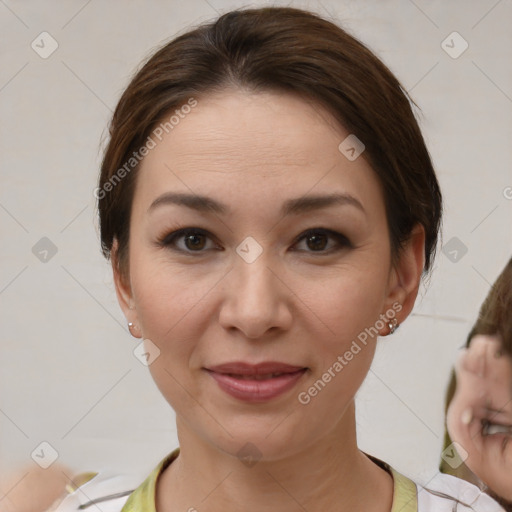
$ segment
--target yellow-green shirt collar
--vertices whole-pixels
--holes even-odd
[[[156,484],[159,477],[168,466],[176,459],[179,454],[179,446],[165,457],[138,488],[130,495],[121,512],[156,512],[155,504],[156,488]],[[393,495],[393,499],[391,512],[417,512],[417,488],[415,483],[411,480],[395,470],[385,462],[375,457],[365,453],[371,460],[387,471],[392,475],[394,484]]]

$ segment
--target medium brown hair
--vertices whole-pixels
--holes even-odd
[[[503,351],[512,357],[512,258],[511,258],[494,283],[482,305],[477,319],[466,340],[466,346],[469,347],[470,342],[473,337],[478,334],[487,335],[498,335],[501,341]]]
[[[324,108],[366,146],[363,155],[374,169],[383,188],[393,260],[410,236],[415,225],[419,223],[425,228],[425,273],[430,269],[436,248],[441,219],[442,198],[430,157],[412,109],[412,101],[390,70],[364,45],[337,25],[313,13],[295,8],[267,7],[256,9],[240,9],[229,12],[174,39],[156,51],[136,74],[121,97],[109,126],[110,140],[105,152],[97,191],[102,251],[108,259],[115,239],[120,243],[116,260],[124,274],[127,269],[129,222],[138,166],[129,172],[123,172],[123,179],[114,181],[119,170],[144,143],[164,116],[191,100],[232,86],[252,91],[277,91],[295,94]]]

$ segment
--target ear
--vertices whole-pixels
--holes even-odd
[[[388,308],[397,303],[401,305],[400,309],[396,308],[396,317],[399,324],[403,322],[413,309],[418,292],[425,263],[425,232],[424,227],[420,224],[416,224],[407,242],[400,251],[397,262],[392,268],[390,273],[388,295],[386,302]]]
[[[123,275],[119,262],[118,247],[118,240],[114,239],[113,245],[110,254],[110,258],[112,266],[113,276],[118,302],[122,310],[127,321],[134,324],[134,328],[130,329],[131,334],[138,338],[139,337],[138,333],[140,330],[138,327],[136,311],[134,307],[134,303],[129,276]]]

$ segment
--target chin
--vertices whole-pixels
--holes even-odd
[[[308,444],[304,429],[302,429],[301,436],[297,434],[297,426],[291,425],[284,426],[285,420],[280,425],[278,420],[270,423],[266,421],[237,421],[235,425],[220,421],[224,428],[216,424],[214,431],[210,430],[197,433],[213,447],[227,454],[237,458],[249,467],[259,461],[277,461],[295,455]]]

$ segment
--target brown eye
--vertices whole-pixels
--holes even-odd
[[[321,250],[325,249],[325,248],[328,243],[328,236],[322,233],[323,234],[313,234],[308,236],[307,239],[308,247],[315,251],[317,250]]]
[[[193,252],[205,252],[205,248],[208,249],[207,242],[210,238],[205,231],[195,228],[187,228],[185,229],[181,229],[167,235],[160,241],[160,245],[173,250],[192,253]],[[180,247],[179,243],[182,239],[184,241]]]
[[[307,249],[305,252],[316,252],[322,254],[326,254],[352,246],[349,240],[342,234],[334,231],[323,229],[311,229],[300,236],[296,243],[305,240]],[[333,240],[336,242],[329,248],[329,240]]]
[[[186,234],[188,235],[184,235],[185,246],[190,249],[192,250],[196,250],[204,248],[205,243],[204,240],[204,235],[200,234]]]

